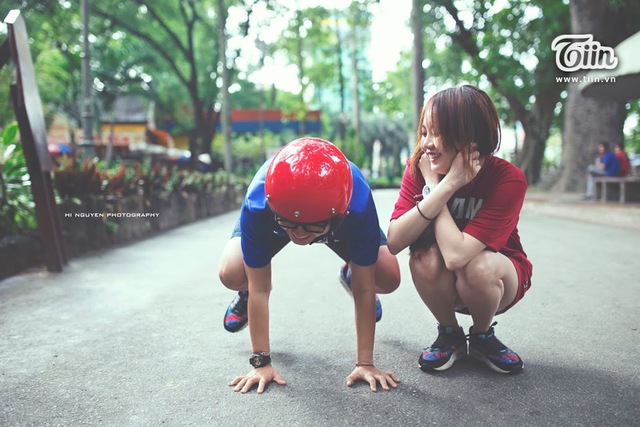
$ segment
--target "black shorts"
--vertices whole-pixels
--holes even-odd
[[[328,247],[342,259],[348,263],[350,260],[348,253],[348,247],[347,242],[341,241],[337,242],[328,242],[324,244]],[[274,233],[273,232],[270,244],[271,252],[271,256],[273,257],[289,243],[290,239],[282,237]],[[238,219],[231,234],[231,238],[237,237],[241,237],[241,230],[240,219]],[[385,234],[381,228],[379,229],[380,235],[380,246],[387,246],[387,239]]]

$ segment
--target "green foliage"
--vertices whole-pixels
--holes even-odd
[[[16,141],[18,126],[15,122],[5,128],[0,139],[0,236],[11,234],[24,234],[37,228],[33,199],[30,189],[30,179],[20,144]]]
[[[381,176],[383,177],[373,178],[369,179],[368,182],[371,188],[377,189],[380,188],[399,188],[403,179],[399,176],[391,176],[393,177],[385,176]]]
[[[627,133],[625,135],[625,150],[630,153],[635,154],[640,154],[640,100],[635,100],[630,103],[628,110],[628,114],[627,118],[633,125],[635,122],[635,126],[631,126]]]
[[[449,0],[439,0],[426,5],[425,36],[425,56],[428,60],[426,87],[439,87],[470,83],[486,88],[496,101],[503,120],[509,123],[515,120],[514,112],[504,98],[513,97],[528,109],[556,83],[555,76],[560,74],[555,64],[554,53],[549,46],[556,35],[570,32],[569,5],[555,0],[513,0],[501,7],[479,0],[468,0],[455,3],[458,16],[472,35],[474,56],[462,47],[466,42],[458,30],[452,26],[450,18],[453,3]],[[491,88],[487,84],[488,79],[491,83]]]
[[[206,172],[183,170],[176,167],[148,161],[138,162],[125,162],[109,167],[102,163],[87,159],[83,164],[70,157],[62,157],[54,172],[54,181],[56,189],[60,198],[76,204],[81,204],[91,198],[97,197],[109,199],[135,195],[142,195],[147,206],[151,203],[152,198],[166,195],[174,192],[187,194],[192,193],[210,192],[225,189],[230,185],[236,185],[240,187],[244,184],[244,178],[222,172]]]
[[[237,161],[236,173],[241,175],[248,174],[252,171],[256,171],[259,166],[264,162],[269,154],[274,152],[287,142],[297,138],[296,134],[290,134],[286,132],[275,134],[265,130],[263,137],[259,134],[239,134],[233,135],[233,143],[234,155]],[[217,135],[212,142],[212,156],[217,159],[222,159],[224,151],[224,142],[221,135]]]

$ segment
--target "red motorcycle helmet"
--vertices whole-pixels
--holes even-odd
[[[318,138],[304,137],[288,143],[277,153],[268,169],[265,180],[265,193],[268,205],[275,214],[287,220],[299,223],[316,223],[345,215],[351,199],[353,188],[353,182],[349,162],[341,151],[332,143]]]

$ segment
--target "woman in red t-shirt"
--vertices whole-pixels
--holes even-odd
[[[410,269],[417,291],[438,322],[438,338],[420,354],[419,365],[425,371],[449,369],[456,359],[467,354],[467,337],[469,354],[481,360],[494,370],[503,373],[517,372],[524,366],[521,358],[497,339],[494,333],[494,316],[507,310],[523,297],[530,285],[532,267],[520,243],[517,225],[527,186],[523,172],[508,162],[492,155],[499,148],[501,130],[496,109],[488,94],[472,86],[463,86],[440,91],[428,101],[422,111],[415,148],[408,161],[388,232],[388,247],[394,255],[410,245]],[[456,318],[456,312],[470,314],[474,323],[466,337]]]

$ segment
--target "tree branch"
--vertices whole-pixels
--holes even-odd
[[[250,20],[251,16],[254,6],[260,2],[260,0],[253,0],[252,4],[247,5],[245,9],[247,16],[246,20],[241,24],[242,31],[241,34],[245,39],[248,35],[250,27]],[[232,62],[235,62],[241,53],[241,48],[239,47],[235,50],[235,54]]]
[[[475,41],[474,33],[465,27],[459,16],[459,11],[451,0],[442,0],[441,4],[455,21],[458,32],[457,34],[450,34],[451,38],[462,47],[465,52],[471,57],[478,67],[496,89],[507,101],[514,112],[517,119],[523,122],[528,119],[529,112],[523,103],[519,100],[515,94],[507,90],[502,84],[498,75],[491,72],[485,63],[480,57],[480,52]]]
[[[159,15],[150,5],[151,2],[140,0],[136,0],[136,3],[141,6],[145,6],[148,12],[161,27],[164,31],[174,43],[179,50],[186,56],[187,52],[186,48],[182,44],[182,43],[177,35]]]
[[[111,20],[116,26],[120,27],[144,41],[148,43],[167,63],[175,72],[177,77],[185,86],[189,87],[189,82],[180,69],[175,59],[170,55],[165,46],[162,45],[147,34],[143,33],[129,24],[110,14],[101,10],[94,6],[92,11],[103,18]]]

